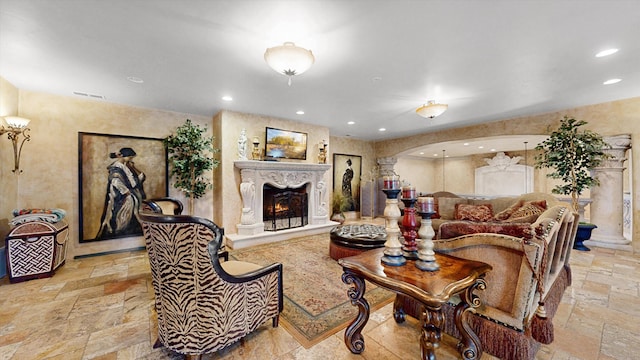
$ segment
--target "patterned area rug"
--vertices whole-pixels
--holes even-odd
[[[263,265],[279,262],[283,263],[283,278],[284,308],[281,314],[280,321],[284,328],[306,348],[310,347],[343,329],[358,315],[357,307],[353,306],[347,296],[348,286],[341,281],[342,267],[334,260],[329,257],[329,233],[305,237],[231,251],[230,259],[245,261]],[[367,282],[365,297],[370,304],[371,312],[393,301],[393,293]]]

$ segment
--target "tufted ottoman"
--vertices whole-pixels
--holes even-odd
[[[386,240],[386,232],[384,227],[370,224],[350,224],[346,225],[340,225],[333,228],[330,233],[330,245],[329,252],[332,259],[337,260],[341,258],[356,255],[368,250],[383,247]]]

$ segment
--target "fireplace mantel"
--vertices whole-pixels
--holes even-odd
[[[234,162],[234,166],[240,170],[241,176],[240,190],[242,198],[242,206],[241,223],[237,225],[237,234],[231,234],[226,237],[231,248],[246,247],[248,238],[256,238],[273,237],[273,234],[264,235],[263,210],[263,188],[265,184],[280,188],[295,188],[307,185],[309,217],[309,225],[298,229],[304,231],[308,228],[322,228],[335,225],[329,219],[327,196],[327,185],[323,179],[326,171],[331,168],[331,164],[320,164],[266,161],[240,160]],[[291,233],[296,231],[284,230],[275,233]]]

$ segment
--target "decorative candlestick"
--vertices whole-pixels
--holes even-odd
[[[402,245],[398,239],[400,232],[398,225],[398,220],[401,216],[397,197],[400,192],[400,188],[392,189],[385,189],[382,190],[387,195],[386,206],[384,210],[385,222],[385,228],[387,235],[387,239],[385,243],[384,255],[381,259],[381,263],[392,266],[400,266],[405,264],[406,262],[401,249]]]
[[[418,232],[420,239],[418,242],[418,259],[415,263],[416,267],[424,271],[435,271],[439,269],[439,264],[437,264],[435,257],[435,253],[433,250],[434,244],[432,239],[435,235],[431,218],[435,213],[432,206],[431,211],[423,212],[419,201],[418,212],[422,219],[420,228]]]
[[[418,200],[418,212],[429,213],[435,213],[435,202],[433,197],[419,197]]]
[[[319,147],[318,162],[320,164],[325,164],[326,162],[327,145],[328,145],[324,139],[323,141],[319,143]]]
[[[396,175],[391,175],[389,176],[384,176],[383,179],[383,190],[393,190],[398,189],[398,193],[400,188],[399,185],[399,177]]]
[[[405,186],[403,187],[402,188],[402,198],[407,199],[414,199],[415,202],[416,195],[416,191],[415,187],[411,186]]]
[[[259,148],[259,144],[260,144],[258,137],[254,137],[252,143],[253,141],[252,159],[255,160],[261,160],[261,152]]]
[[[403,228],[404,245],[402,247],[403,256],[408,259],[418,259],[418,250],[416,242],[417,232],[417,228],[418,228],[415,214],[416,212],[414,206],[417,198],[403,198],[401,199],[405,206],[404,210],[404,214],[402,222]]]

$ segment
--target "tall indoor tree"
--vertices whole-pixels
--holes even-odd
[[[583,191],[590,187],[599,185],[598,179],[591,176],[591,170],[601,164],[608,156],[604,151],[608,146],[600,134],[582,128],[587,122],[565,116],[560,122],[558,129],[552,131],[548,139],[537,145],[535,149],[541,152],[535,157],[536,168],[550,168],[554,170],[546,175],[548,177],[560,180],[564,183],[553,188],[552,192],[556,194],[571,195],[573,210],[578,211],[579,198]]]
[[[552,189],[552,193],[566,195],[571,195],[572,207],[575,212],[579,212],[579,199],[582,192],[588,188],[599,185],[599,180],[591,175],[591,170],[599,165],[610,156],[604,150],[609,147],[600,134],[582,128],[587,122],[565,116],[560,122],[559,128],[551,133],[548,139],[537,145],[535,149],[541,152],[535,157],[536,168],[551,168],[554,170],[546,176],[563,181],[563,185],[558,185]],[[573,249],[584,251],[590,250],[582,242],[590,238],[591,232],[597,225],[585,223],[579,223]]]
[[[164,139],[164,143],[167,149],[171,167],[170,175],[175,177],[174,187],[181,190],[189,200],[189,214],[193,215],[194,207],[194,200],[203,196],[213,185],[211,178],[207,172],[218,167],[219,161],[212,156],[220,151],[213,146],[214,136],[205,136],[207,128],[193,123],[189,118],[185,123],[177,128],[174,133]]]

